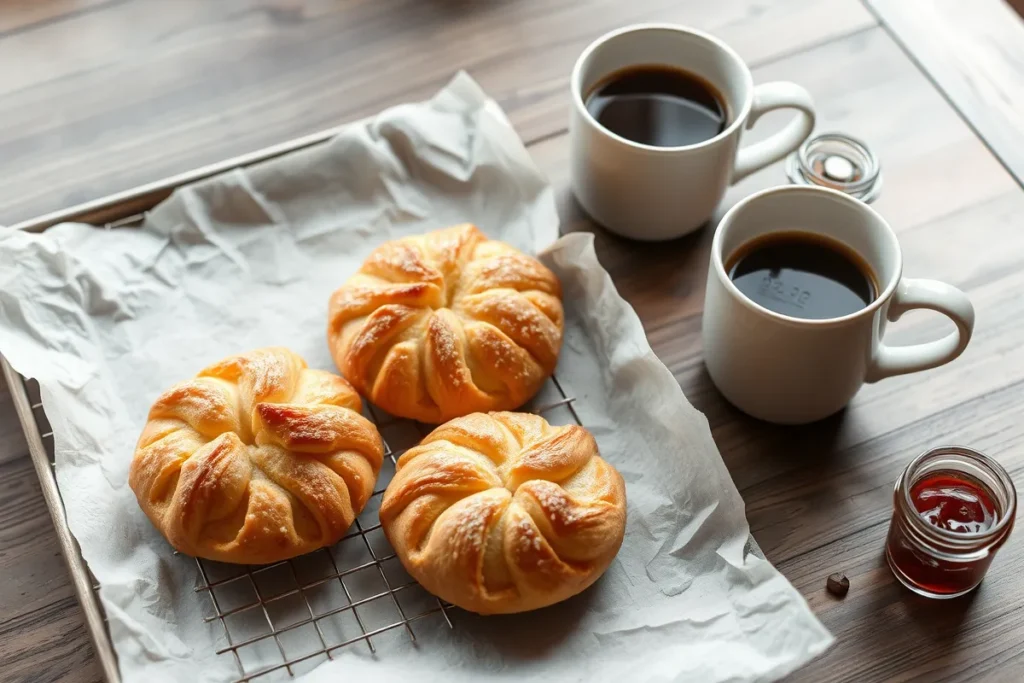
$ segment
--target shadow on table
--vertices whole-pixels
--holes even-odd
[[[909,618],[916,624],[922,637],[934,645],[952,645],[960,638],[962,625],[969,616],[979,595],[984,589],[984,583],[975,590],[961,597],[945,600],[930,599],[906,591],[903,601],[908,607]]]

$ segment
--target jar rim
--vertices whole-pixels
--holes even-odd
[[[935,447],[927,450],[915,457],[896,481],[897,494],[902,486],[902,502],[910,512],[907,516],[919,531],[955,545],[985,541],[997,538],[1011,527],[1016,514],[1017,496],[1015,486],[1007,471],[999,462],[987,455],[969,447],[952,445]],[[954,532],[929,524],[918,514],[911,498],[911,490],[914,484],[913,475],[924,462],[937,455],[958,455],[973,459],[988,469],[1007,493],[1008,505],[1006,509],[1001,511],[1000,518],[992,528],[981,532]]]
[[[877,156],[865,142],[851,135],[835,132],[826,132],[807,139],[802,145],[787,158],[786,169],[787,177],[795,184],[820,186],[835,189],[867,203],[874,201],[881,190],[882,176],[880,164]],[[819,154],[828,149],[829,145],[841,148],[825,156],[836,156],[849,162],[862,171],[862,178],[849,181],[833,179],[815,170],[811,153]]]

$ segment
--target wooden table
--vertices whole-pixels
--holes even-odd
[[[927,446],[957,441],[996,455],[1017,478],[1024,469],[1024,296],[1023,214],[1024,28],[999,0],[799,0],[702,2],[698,0],[472,0],[7,0],[0,9],[0,222],[9,223],[376,112],[387,105],[428,97],[459,68],[467,69],[502,106],[557,189],[564,229],[595,231],[601,259],[644,323],[652,345],[711,423],[717,444],[746,503],[751,529],[769,559],[792,581],[838,640],[834,648],[791,678],[795,681],[1024,679],[1024,594],[1018,578],[1024,568],[1024,539],[1010,539],[982,587],[968,598],[943,603],[917,598],[897,584],[881,558],[894,480],[907,461]],[[645,20],[686,23],[713,32],[731,43],[752,66],[757,82],[784,78],[804,84],[817,99],[820,130],[842,130],[868,140],[882,160],[886,185],[876,205],[900,233],[908,275],[940,278],[967,291],[977,307],[977,334],[962,358],[943,368],[866,387],[843,414],[807,428],[777,428],[745,418],[716,395],[703,368],[699,330],[711,229],[667,244],[643,245],[614,238],[588,222],[567,193],[567,79],[573,60],[588,42],[610,28]],[[96,681],[99,673],[9,397],[2,393],[0,406],[0,679],[29,681]],[[944,331],[939,316],[919,315],[902,320],[891,332],[896,340],[914,343]],[[731,190],[723,209],[753,190],[785,182],[778,164]],[[853,586],[842,602],[825,592],[825,576],[844,570]],[[754,133],[763,136],[781,123],[771,116]]]

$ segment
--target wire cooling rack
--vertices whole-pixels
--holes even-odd
[[[383,534],[378,518],[381,497],[394,472],[396,457],[419,441],[431,428],[416,422],[394,418],[367,404],[364,414],[378,426],[386,445],[386,456],[376,491],[348,534],[336,545],[290,560],[263,566],[231,565],[177,555],[182,561],[196,564],[196,592],[208,597],[207,623],[220,622],[225,643],[217,653],[233,660],[238,672],[237,682],[287,680],[318,666],[346,647],[362,647],[377,656],[415,642],[417,627],[453,628],[455,608],[426,593],[404,570]],[[58,538],[102,670],[108,683],[120,683],[117,661],[98,594],[99,589],[68,526],[66,514],[55,477],[53,432],[44,413],[38,384],[21,376],[0,356],[0,361]],[[62,222],[82,222],[107,230],[139,227],[148,211],[179,187],[237,168],[249,166],[327,142],[345,127],[339,126],[24,222],[9,228],[38,233]],[[541,414],[552,424],[581,424],[572,398],[554,376],[523,410]]]
[[[236,682],[285,680],[313,669],[347,647],[365,647],[370,654],[382,654],[401,646],[392,635],[404,632],[403,638],[415,642],[418,622],[435,622],[428,626],[453,628],[453,607],[428,593],[406,574],[377,521],[380,501],[400,454],[420,441],[433,427],[390,416],[367,403],[363,413],[378,426],[385,443],[385,457],[377,489],[349,532],[334,546],[292,559],[261,566],[234,565],[187,557],[167,548],[167,552],[196,565],[196,592],[209,597],[208,622],[220,622],[225,642],[216,653],[233,659],[238,672]],[[4,360],[4,370],[30,446],[37,469],[101,664],[110,683],[119,682],[116,660],[98,596],[98,586],[70,533],[54,475],[54,436],[44,412],[37,382],[19,376]],[[524,410],[544,416],[551,424],[581,424],[572,398],[557,377],[552,377]]]

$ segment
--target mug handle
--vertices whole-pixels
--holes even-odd
[[[930,369],[952,361],[964,351],[972,335],[975,317],[974,308],[965,293],[953,286],[934,280],[905,278],[900,281],[890,303],[887,316],[889,320],[895,322],[906,312],[913,309],[929,309],[942,313],[954,322],[957,329],[940,339],[924,343],[906,346],[889,346],[880,341],[865,381],[874,382],[888,377]]]
[[[813,100],[808,91],[795,83],[782,81],[762,84],[754,89],[752,106],[745,126],[749,130],[763,114],[776,109],[788,108],[797,109],[797,116],[781,131],[764,140],[740,149],[737,155],[731,182],[734,184],[754,172],[782,159],[801,145],[810,135],[816,122]]]

